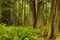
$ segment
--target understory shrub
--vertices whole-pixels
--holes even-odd
[[[30,26],[7,26],[4,24],[5,25],[1,24],[0,25],[0,40],[44,40],[42,39],[43,38],[39,39],[37,33],[41,32],[40,31],[39,29],[35,29]]]

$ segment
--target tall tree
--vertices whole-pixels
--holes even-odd
[[[23,12],[24,8],[23,10],[23,2],[24,4],[23,0],[18,0],[17,3],[17,25],[23,25],[23,14],[24,16]]]
[[[51,11],[50,15],[47,26],[47,34],[48,32],[47,39],[45,40],[47,40],[51,39],[55,37],[59,30],[59,26],[60,22],[59,24],[60,20],[60,17],[59,19],[60,16],[59,17],[60,14],[60,7],[59,9],[60,5],[60,0],[52,0],[51,3]]]
[[[43,26],[44,24],[44,20],[45,22],[44,17],[44,0],[37,0],[37,22],[36,27],[38,27],[38,28]]]
[[[36,11],[35,0],[30,0],[30,20],[31,24],[35,29],[37,20],[36,14]]]
[[[17,9],[17,2],[16,1],[18,0],[11,0],[12,4],[11,11],[10,15],[11,13],[10,24],[13,25],[13,24],[16,25],[16,21],[17,17],[16,19]]]

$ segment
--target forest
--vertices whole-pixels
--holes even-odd
[[[60,40],[60,0],[0,0],[0,40]]]

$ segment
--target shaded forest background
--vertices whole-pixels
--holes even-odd
[[[59,32],[60,34],[60,0],[0,0],[0,24],[6,24],[6,26],[28,26],[29,27],[30,26],[37,29],[38,28],[40,30],[41,29],[45,30],[43,32],[44,39],[47,40],[55,40],[56,38],[56,36]],[[39,35],[41,35],[40,32]],[[37,31],[38,31],[38,30],[37,30]]]
[[[2,0],[0,4],[1,5],[0,8],[0,15],[1,13],[0,21],[1,19],[0,23],[4,23],[8,25],[25,25],[38,26],[42,26],[42,25],[47,23],[47,19],[49,14],[50,9],[49,11],[50,7],[50,1],[46,0],[48,1],[41,0],[43,1],[39,0],[40,1],[36,0],[31,0],[33,1],[29,0]]]

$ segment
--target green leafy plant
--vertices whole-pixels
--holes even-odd
[[[0,24],[0,39],[3,40],[13,39],[14,40],[40,40],[38,37],[37,33],[41,32],[40,31],[39,29],[35,29],[30,26],[23,26],[25,27],[21,26],[6,26],[6,24],[2,25],[4,24]]]

